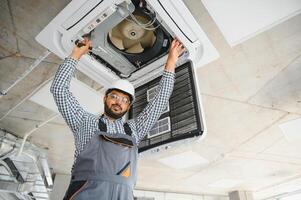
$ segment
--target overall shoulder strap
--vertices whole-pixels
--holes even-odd
[[[107,132],[107,126],[101,119],[100,117],[98,125],[100,131]],[[124,123],[124,130],[126,134],[130,136],[132,135],[132,131],[128,123]]]
[[[124,130],[127,135],[131,136],[132,135],[132,131],[128,123],[124,123],[123,127],[124,125]]]
[[[107,126],[101,119],[100,117],[98,125],[100,131],[107,132]]]

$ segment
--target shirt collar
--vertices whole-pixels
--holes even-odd
[[[121,118],[119,118],[114,121],[109,120],[109,119],[106,115],[102,114],[101,117],[101,118],[107,122],[116,122],[123,121],[123,119]]]

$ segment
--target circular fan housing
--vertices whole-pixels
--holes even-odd
[[[128,19],[125,19],[120,23],[112,29],[110,30],[109,34],[109,38],[112,44],[118,49],[126,53],[135,54],[142,53],[145,49],[150,48],[153,46],[156,40],[156,35],[154,30],[147,30],[141,27]],[[134,14],[136,18],[140,23],[144,24],[148,22],[149,20],[146,16],[138,15],[139,14]],[[153,26],[151,26],[147,28],[153,28]]]
[[[158,21],[157,21],[147,28],[152,30],[147,30],[138,25],[129,17],[125,19],[118,24],[109,31],[107,36],[108,42],[114,50],[118,52],[128,59],[132,64],[138,68],[140,68],[144,66],[152,60],[156,60],[167,53],[172,38],[170,34],[165,31],[164,27],[160,26]],[[133,14],[140,24],[144,24],[152,21],[153,17],[143,11],[136,8],[135,12]]]

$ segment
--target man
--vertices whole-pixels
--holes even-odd
[[[66,122],[73,132],[75,141],[75,147],[74,163],[72,169],[72,178],[64,199],[85,200],[94,200],[98,199],[105,200],[133,200],[133,190],[136,180],[136,170],[138,150],[138,144],[150,130],[158,119],[166,106],[173,89],[175,65],[179,57],[185,50],[180,42],[176,39],[172,41],[164,71],[162,78],[156,91],[156,95],[152,100],[137,117],[126,122],[122,121],[122,116],[129,110],[131,105],[135,99],[134,88],[132,84],[126,80],[120,80],[114,83],[106,92],[104,99],[104,114],[99,117],[84,111],[70,91],[70,82],[78,61],[83,54],[87,54],[92,43],[87,39],[82,40],[83,46],[74,48],[69,58],[65,59],[64,63],[60,65],[52,84],[51,88],[54,98],[59,110]]]

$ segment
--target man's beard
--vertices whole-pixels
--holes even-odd
[[[126,113],[127,111],[120,113],[115,113],[111,110],[107,104],[107,102],[105,102],[105,114],[109,117],[114,119],[118,119],[123,117]],[[113,106],[114,105],[110,106],[113,107]],[[121,110],[121,107],[120,108]]]

